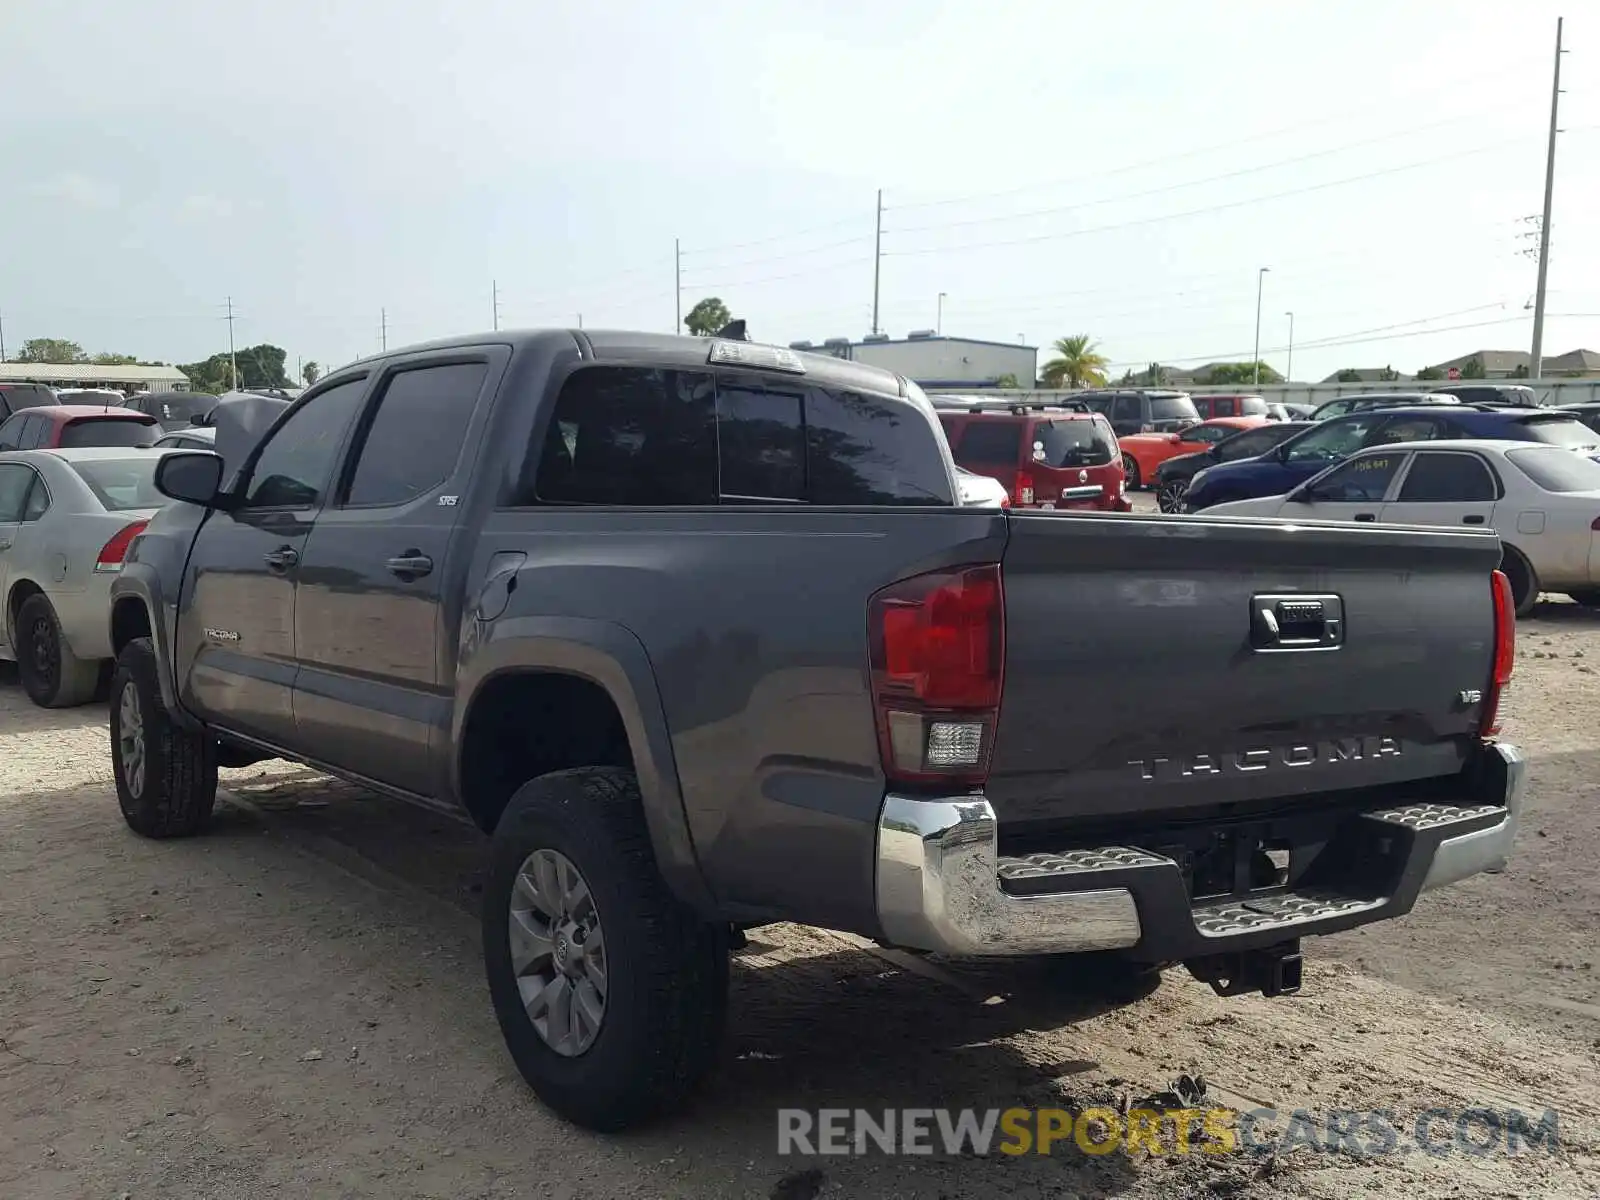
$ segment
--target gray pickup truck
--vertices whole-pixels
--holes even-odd
[[[334,372],[275,418],[244,455],[179,449],[157,468],[167,505],[133,546],[113,591],[110,743],[122,815],[145,837],[189,836],[207,824],[221,766],[275,756],[310,764],[393,797],[466,816],[493,839],[482,910],[488,988],[512,1057],[540,1098],[576,1123],[615,1130],[661,1112],[708,1072],[725,1018],[729,954],[750,927],[787,920],[855,932],[889,945],[954,956],[1096,954],[1150,967],[1182,963],[1221,992],[1296,990],[1301,939],[1405,914],[1423,891],[1503,864],[1516,829],[1524,772],[1520,754],[1492,738],[1512,658],[1513,615],[1493,533],[1197,517],[1023,512],[958,505],[955,468],[931,404],[914,385],[882,370],[741,341],[585,331],[543,331],[451,340],[384,354]]]

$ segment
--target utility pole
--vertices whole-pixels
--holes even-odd
[[[3,313],[0,313],[0,363],[4,363],[6,358],[4,339],[4,326]]]
[[[681,240],[675,237],[675,322],[672,333],[682,333],[681,280]]]
[[[875,235],[874,278],[873,296],[872,327],[871,331],[875,336],[879,331],[879,308],[881,265],[882,203],[882,188],[877,190]]]
[[[938,299],[936,321],[936,335],[942,336],[942,307],[944,299],[947,297],[947,293],[941,292],[938,295]]]
[[[1253,358],[1253,386],[1259,387],[1260,379],[1260,331],[1263,287],[1265,274],[1271,269],[1267,267],[1261,267],[1258,272],[1258,296],[1256,312],[1254,349]]]
[[[498,332],[499,326],[500,308],[497,281],[492,281],[492,313],[493,329]]]
[[[580,311],[577,315],[577,324],[580,331],[583,329],[583,315]]]
[[[381,350],[386,352],[387,346],[387,329],[386,308],[380,308],[380,319],[381,323],[380,328]]]
[[[234,329],[235,318],[230,295],[226,298],[227,310],[226,318],[229,330],[230,390],[238,391],[238,375],[236,361]]]
[[[1530,368],[1530,374],[1534,380],[1542,378],[1543,344],[1550,230],[1552,216],[1553,180],[1555,166],[1560,88],[1560,73],[1562,49],[1563,19],[1558,17],[1552,88],[1552,96],[1542,214],[1539,231],[1538,267]]]
[[[1294,313],[1291,311],[1286,313],[1289,321],[1288,359],[1285,376],[1285,383],[1292,382],[1292,359],[1294,343]]]

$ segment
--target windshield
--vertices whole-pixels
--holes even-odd
[[[1519,470],[1543,490],[1560,493],[1600,491],[1600,464],[1589,458],[1553,446],[1510,450],[1505,456]]]
[[[122,418],[87,418],[70,422],[61,432],[58,445],[63,448],[106,447],[135,447],[152,443],[159,432],[154,423]]]
[[[105,509],[112,511],[161,507],[166,501],[155,488],[154,479],[158,456],[136,458],[69,462],[70,467],[84,480]]]
[[[1574,449],[1591,447],[1597,444],[1597,434],[1582,422],[1568,418],[1531,419],[1520,422],[1526,430],[1526,440]]]
[[[1116,445],[1109,433],[1096,421],[1090,420],[1042,422],[1036,429],[1036,437],[1044,445],[1044,464],[1052,467],[1101,466],[1111,464],[1116,453]]]
[[[1199,413],[1191,398],[1184,396],[1174,397],[1150,397],[1151,420],[1173,420],[1188,419],[1199,420]]]

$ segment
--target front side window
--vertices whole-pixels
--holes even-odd
[[[1221,461],[1228,462],[1254,457],[1264,453],[1283,439],[1273,430],[1251,430],[1228,439],[1217,448]]]
[[[1498,489],[1488,467],[1475,454],[1430,452],[1418,454],[1411,465],[1397,499],[1399,503],[1444,502],[1492,502],[1497,499]]]
[[[1285,457],[1287,462],[1331,462],[1346,457],[1361,448],[1366,437],[1378,424],[1382,418],[1375,415],[1363,414],[1341,419],[1333,423],[1321,424],[1287,445]]]
[[[389,377],[362,442],[345,503],[352,506],[381,506],[408,503],[444,483],[455,471],[488,369],[482,362],[425,366],[401,371]]]
[[[550,425],[541,443],[534,487],[539,499],[555,503],[661,506],[713,505],[718,502],[714,383],[709,373],[634,367],[595,366],[578,370],[563,384]]]
[[[366,386],[365,378],[345,381],[311,397],[271,434],[254,463],[244,502],[249,507],[295,508],[313,507],[324,502],[341,444],[356,414]]]
[[[780,386],[769,387],[758,381],[723,378],[717,382],[717,430],[721,496],[733,500],[755,499],[802,500],[806,493],[806,440],[803,393]]]
[[[1182,440],[1186,442],[1214,445],[1233,435],[1236,431],[1230,428],[1221,426],[1208,426],[1203,425],[1190,428],[1182,432]]]
[[[1403,453],[1365,455],[1331,472],[1312,486],[1308,497],[1317,502],[1375,503],[1381,501],[1405,457]]]

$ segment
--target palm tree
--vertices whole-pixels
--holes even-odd
[[[1046,363],[1042,370],[1042,378],[1049,387],[1067,386],[1075,388],[1104,386],[1106,382],[1105,370],[1109,361],[1095,350],[1093,339],[1088,335],[1076,335],[1060,339],[1052,344],[1057,356]]]

